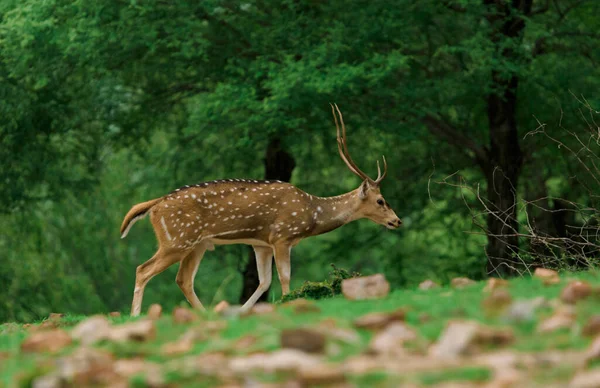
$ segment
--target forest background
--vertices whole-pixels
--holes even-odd
[[[119,225],[131,205],[163,195],[183,185],[224,178],[283,179],[316,196],[336,195],[356,188],[360,183],[338,157],[330,101],[340,105],[348,130],[350,152],[361,169],[374,174],[376,160],[384,153],[390,169],[382,188],[384,196],[405,223],[399,231],[387,231],[369,221],[359,221],[299,244],[292,255],[292,289],[305,281],[326,279],[331,264],[365,274],[384,272],[394,288],[413,287],[427,278],[443,283],[454,277],[520,276],[537,265],[574,269],[594,265],[596,216],[598,126],[595,122],[600,104],[600,2],[593,0],[448,0],[347,1],[295,0],[272,1],[180,0],[2,0],[0,12],[0,321],[37,319],[53,312],[92,313],[129,310],[136,267],[154,254],[156,243],[149,221],[138,222],[124,241],[119,238]],[[206,255],[196,277],[196,291],[205,305],[224,299],[237,304],[255,285],[255,264],[246,245],[220,247]],[[185,300],[175,282],[176,265],[150,281],[144,304],[158,302],[169,308]],[[275,280],[267,299],[276,301],[281,291]]]

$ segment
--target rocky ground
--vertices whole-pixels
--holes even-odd
[[[511,280],[490,279],[484,283],[462,278],[454,279],[450,287],[441,287],[427,280],[416,290],[398,290],[391,292],[383,275],[343,280],[343,296],[317,301],[298,299],[281,304],[258,304],[250,314],[241,315],[237,307],[221,303],[208,312],[198,313],[181,306],[165,314],[159,305],[151,305],[143,317],[131,318],[114,313],[88,317],[53,314],[46,320],[33,324],[6,323],[0,326],[0,386],[62,387],[67,386],[173,386],[243,386],[302,387],[306,386],[413,387],[600,387],[600,274],[595,272],[557,274],[553,271],[540,269],[533,276]]]

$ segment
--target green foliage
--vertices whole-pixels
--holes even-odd
[[[362,276],[356,272],[351,273],[344,269],[336,267],[335,264],[331,264],[333,269],[329,275],[329,279],[320,282],[308,281],[304,282],[300,287],[281,297],[281,302],[287,302],[298,298],[315,299],[331,298],[342,293],[341,286],[342,280],[360,276]]]
[[[320,279],[329,262],[366,274],[383,271],[395,288],[415,285],[426,278],[446,282],[456,275],[484,278],[484,238],[474,226],[461,191],[434,183],[457,171],[472,183],[483,181],[470,153],[428,133],[420,118],[431,113],[483,145],[488,141],[487,96],[494,91],[490,74],[519,75],[517,120],[527,157],[522,176],[524,190],[548,185],[550,192],[586,203],[591,199],[586,184],[573,185],[569,177],[580,176],[583,169],[572,156],[561,155],[538,137],[525,135],[543,122],[558,122],[561,112],[577,112],[570,91],[597,106],[599,81],[597,39],[599,2],[582,2],[562,16],[554,6],[527,19],[524,37],[490,37],[493,27],[484,16],[489,10],[482,1],[401,0],[392,7],[383,2],[250,1],[240,4],[224,1],[125,1],[9,0],[0,3],[0,211],[0,321],[37,319],[57,310],[84,313],[129,309],[136,266],[152,256],[156,242],[147,221],[137,223],[125,242],[119,239],[118,228],[124,214],[134,203],[158,197],[181,185],[228,177],[261,178],[263,153],[270,137],[278,136],[297,161],[292,182],[314,195],[335,195],[356,188],[359,183],[338,158],[329,101],[338,103],[344,114],[353,158],[366,171],[374,174],[376,158],[385,153],[390,168],[382,189],[386,199],[405,222],[405,229],[391,233],[363,220],[302,243],[293,252],[293,289],[308,279]],[[197,276],[197,291],[205,305],[224,299],[237,302],[241,280],[239,263],[246,250],[240,247],[220,247],[203,261]],[[168,309],[184,300],[174,281],[176,267],[150,281],[144,303],[159,302]],[[560,125],[573,131],[586,130],[575,114],[565,114]],[[508,59],[499,54],[509,48],[517,54]]]

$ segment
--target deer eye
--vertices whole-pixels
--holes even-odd
[[[383,199],[378,199],[377,202],[377,204],[383,206],[384,204],[384,203]]]

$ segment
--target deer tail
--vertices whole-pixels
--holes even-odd
[[[120,230],[121,234],[121,238],[125,238],[133,224],[137,221],[145,217],[151,208],[157,203],[162,200],[162,197],[134,205],[129,211],[126,215],[122,223]]]

